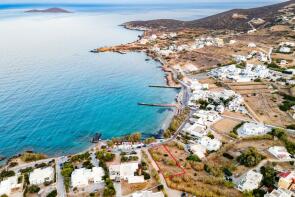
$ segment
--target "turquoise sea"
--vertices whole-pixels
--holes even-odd
[[[142,53],[129,53],[124,55],[111,53],[99,54],[94,54],[87,52],[95,47],[107,46],[134,41],[141,32],[127,30],[117,25],[130,20],[164,18],[175,18],[185,20],[202,17],[228,9],[236,7],[248,7],[255,6],[255,4],[229,4],[220,6],[209,4],[203,4],[190,6],[142,5],[133,6],[97,5],[55,5],[75,12],[70,14],[28,14],[23,11],[33,8],[54,7],[52,5],[18,4],[0,4],[0,156],[11,156],[25,150],[32,150],[52,155],[58,155],[76,152],[86,148],[92,135],[97,132],[101,132],[104,139],[139,131],[149,134],[156,133],[171,115],[172,111],[167,109],[138,106],[137,102],[173,103],[177,93],[176,90],[148,88],[149,84],[165,84],[164,74],[159,67],[159,63],[152,61],[145,61],[146,55]]]

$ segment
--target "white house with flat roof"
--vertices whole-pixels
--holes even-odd
[[[291,197],[295,194],[293,192],[288,190],[279,188],[280,189],[275,189],[270,193],[264,195],[264,197]]]
[[[260,173],[254,172],[253,170],[249,170],[246,175],[242,178],[238,185],[238,189],[241,191],[251,191],[258,188],[263,177],[264,176]]]
[[[283,46],[281,48],[280,46],[279,52],[284,53],[290,53],[291,52],[291,48]]]
[[[144,191],[143,191],[139,192],[137,192],[132,194],[132,197],[164,197],[164,194],[161,192]]]
[[[290,155],[286,149],[285,147],[281,146],[275,146],[271,147],[267,150],[278,159],[283,160],[291,159]]]
[[[53,168],[51,167],[47,167],[45,168],[39,168],[32,170],[34,171],[29,174],[29,180],[30,184],[38,185],[39,184],[43,184],[45,182],[49,182],[54,180],[55,173]]]
[[[196,155],[201,159],[205,158],[207,150],[206,147],[205,147],[200,144],[192,144],[194,145],[190,145],[190,149],[193,153],[194,154]]]
[[[239,128],[238,128],[237,132],[239,136],[243,137],[259,135],[263,135],[268,133],[271,132],[271,128],[269,127],[267,127],[263,124],[258,123],[246,122]]]
[[[129,181],[127,182],[129,183],[140,183],[144,182],[144,177],[142,176],[135,176],[134,174],[137,170],[139,168],[139,164],[137,162],[133,162],[131,163],[123,163],[115,165],[110,165],[109,169],[110,179],[115,180],[121,179]]]
[[[199,144],[200,144],[205,147],[208,151],[217,151],[219,148],[220,150],[220,148],[222,144],[218,139],[212,139],[206,136],[202,137],[202,138],[198,140]]]
[[[6,195],[10,196],[11,193],[13,189],[16,189],[20,187],[21,185],[22,184],[18,184],[18,177],[16,176],[12,176],[14,177],[9,177],[4,180],[0,182],[0,196],[2,195]]]
[[[103,181],[102,177],[104,176],[104,172],[103,168],[99,167],[93,167],[92,169],[88,169],[84,168],[76,169],[74,170],[71,176],[71,183],[73,187],[81,187],[89,185],[91,183],[102,183]]]

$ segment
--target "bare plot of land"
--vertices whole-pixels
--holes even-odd
[[[283,127],[286,125],[292,124],[293,120],[288,114],[280,110],[278,106],[283,102],[282,97],[277,94],[270,93],[272,90],[270,89],[268,84],[260,83],[241,83],[240,86],[237,82],[232,84],[228,84],[230,88],[239,93],[244,97],[246,103],[246,107],[248,107],[249,111],[260,121],[269,124]]]
[[[212,127],[214,130],[215,131],[222,135],[227,135],[232,131],[234,127],[241,123],[242,121],[235,120],[227,118],[225,118],[221,120],[212,125]]]

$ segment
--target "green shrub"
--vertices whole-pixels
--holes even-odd
[[[0,176],[0,180],[3,180],[5,178],[15,176],[15,172],[14,171],[10,171],[5,170],[1,171]]]
[[[250,147],[242,153],[237,159],[239,163],[248,167],[252,167],[257,165],[260,161],[264,159],[265,157],[259,153],[258,152],[255,147]]]
[[[274,187],[274,186],[276,182],[276,177],[277,173],[272,166],[265,166],[261,167],[260,171],[263,176],[262,182],[263,184],[264,185],[268,187]]]
[[[38,193],[40,191],[40,187],[39,187],[36,185],[30,185],[28,188],[28,192],[31,193]]]
[[[202,160],[196,155],[193,154],[189,155],[186,159],[186,160],[191,161],[199,162]]]
[[[57,195],[57,190],[54,190],[50,192],[46,197],[56,197]]]

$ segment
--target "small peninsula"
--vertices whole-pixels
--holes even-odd
[[[49,8],[47,9],[34,9],[26,11],[24,12],[29,13],[73,13],[69,11],[61,8]]]

